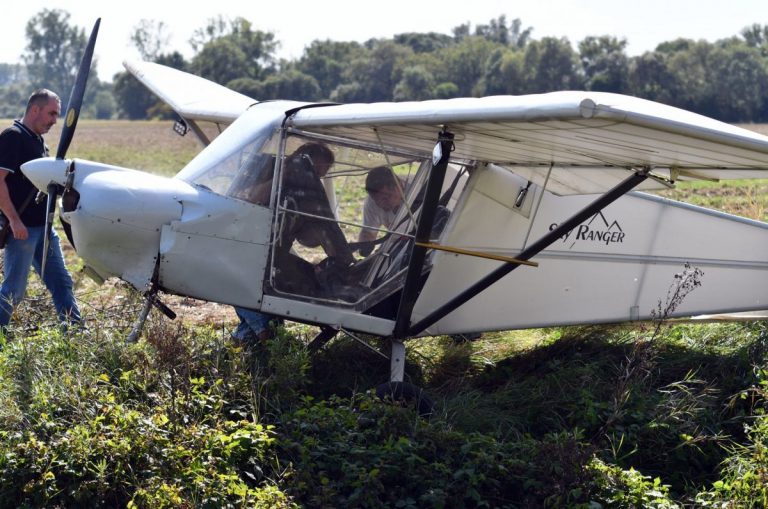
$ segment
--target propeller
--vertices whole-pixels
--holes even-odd
[[[97,18],[93,28],[78,70],[75,83],[70,94],[63,126],[55,159],[64,159],[74,135],[91,66],[97,36],[100,24],[101,18]],[[46,265],[50,239],[55,213],[56,202],[60,186],[53,182],[47,185],[47,197],[43,255],[41,266],[41,276],[45,274]],[[70,166],[68,173],[67,186],[73,180],[69,176],[74,169]]]

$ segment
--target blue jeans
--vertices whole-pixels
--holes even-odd
[[[28,227],[29,237],[25,240],[17,240],[10,235],[4,253],[4,278],[0,292],[0,328],[9,324],[14,308],[25,296],[30,269],[34,267],[35,271],[40,274],[43,252],[45,227]],[[73,293],[73,283],[64,263],[58,235],[52,230],[45,273],[42,277],[43,282],[50,293],[60,322],[78,323],[82,320]]]
[[[270,322],[274,320],[279,321],[276,317],[256,311],[235,306],[234,308],[237,315],[240,320],[238,327],[232,335],[235,339],[245,340],[254,335],[258,337],[262,332],[269,331],[270,327]]]

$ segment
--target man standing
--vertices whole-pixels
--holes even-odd
[[[0,209],[7,217],[11,230],[4,254],[4,278],[0,292],[0,328],[5,329],[9,323],[15,306],[22,300],[26,292],[28,276],[31,267],[35,268],[51,295],[60,321],[70,323],[80,323],[81,317],[74,297],[72,279],[65,266],[57,234],[52,230],[44,275],[40,273],[43,255],[46,209],[46,202],[35,203],[36,189],[20,170],[22,163],[48,155],[48,149],[42,137],[57,122],[61,108],[60,98],[48,89],[38,89],[29,97],[23,119],[14,121],[13,125],[0,134]]]

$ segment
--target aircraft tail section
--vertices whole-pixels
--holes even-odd
[[[485,330],[499,330],[577,324],[610,323],[648,319],[667,307],[668,292],[680,283],[679,274],[696,272],[698,284],[669,314],[670,318],[768,309],[768,224],[644,194],[629,193],[573,229],[531,260],[540,263],[538,268],[520,267],[430,327],[424,334],[441,334]],[[513,256],[595,199],[596,195],[556,196],[540,189],[521,206],[515,206],[515,198],[527,182],[501,169],[490,168],[473,176],[470,188],[440,243]],[[499,266],[496,261],[436,252],[433,268],[415,307],[412,322],[416,322]]]

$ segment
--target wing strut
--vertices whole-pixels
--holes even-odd
[[[443,129],[438,136],[438,141],[433,151],[433,165],[428,178],[427,186],[418,221],[415,242],[411,247],[411,251],[408,268],[397,313],[397,317],[393,333],[393,338],[402,338],[407,330],[413,309],[421,287],[419,283],[427,250],[425,244],[429,243],[431,231],[439,201],[444,178],[453,146],[453,134]]]
[[[528,260],[551,245],[567,232],[574,228],[647,179],[649,170],[645,169],[634,173],[630,176],[580,211],[522,251],[516,258],[522,260]],[[506,263],[487,275],[409,328],[403,338],[417,335],[483,291],[510,272],[518,267],[521,263]],[[399,331],[396,326],[395,331]]]

